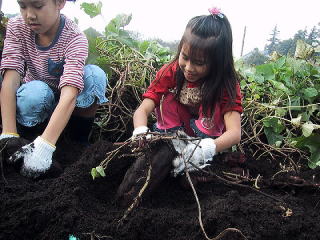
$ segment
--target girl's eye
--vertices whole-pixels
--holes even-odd
[[[182,53],[182,57],[184,60],[188,60],[188,56],[187,56],[183,54]]]
[[[206,64],[203,62],[199,62],[198,61],[194,62],[195,65],[202,66]]]

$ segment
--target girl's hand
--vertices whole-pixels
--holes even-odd
[[[133,140],[139,136],[140,135],[146,134],[149,130],[150,129],[146,126],[140,126],[136,128],[135,128],[132,134],[132,140]]]
[[[138,147],[138,149],[144,147],[146,144],[148,140],[152,139],[152,134],[147,132],[150,132],[148,127],[144,126],[140,126],[136,128],[135,128],[132,135],[131,140],[132,141],[137,143]]]
[[[173,164],[174,168],[173,175],[176,176],[179,174],[182,174],[186,167],[188,171],[193,171],[197,170],[197,166],[199,168],[203,168],[207,166],[207,162],[211,161],[213,157],[216,153],[216,145],[213,139],[209,138],[205,138],[205,139],[190,141],[179,156],[174,159]],[[192,166],[193,163],[196,167]],[[189,163],[191,162],[192,164]]]

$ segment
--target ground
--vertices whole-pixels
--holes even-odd
[[[150,197],[143,198],[141,203],[125,216],[127,208],[120,207],[115,200],[115,194],[127,169],[135,159],[132,155],[112,160],[106,172],[106,177],[93,180],[90,174],[91,168],[96,166],[106,157],[106,153],[112,149],[112,143],[101,140],[86,148],[71,143],[57,148],[54,159],[61,164],[62,172],[54,171],[42,179],[34,180],[24,178],[10,166],[3,164],[0,182],[0,239],[29,239],[36,240],[41,239],[68,240],[71,235],[79,239],[113,239],[117,240],[140,239],[151,240],[164,239],[181,240],[206,239],[205,234],[211,239],[264,239],[300,239],[320,239],[320,220],[319,209],[320,193],[319,189],[320,171],[301,167],[299,174],[290,172],[280,172],[279,162],[268,159],[256,160],[247,154],[245,162],[237,165],[225,163],[225,154],[217,157],[211,168],[213,178],[208,182],[196,184],[199,206],[190,187],[186,189],[179,179],[168,176]],[[255,179],[259,176],[256,185],[259,189],[254,187],[254,181],[236,182],[226,177],[238,171],[243,171],[248,178]],[[198,206],[201,207],[202,224],[200,224]]]

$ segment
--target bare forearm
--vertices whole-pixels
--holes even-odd
[[[224,115],[224,119],[226,127],[226,131],[219,137],[215,140],[216,148],[216,152],[220,152],[227,149],[240,142],[241,138],[241,118],[240,113],[233,111],[234,112],[229,112]]]
[[[75,107],[76,100],[77,94],[77,89],[69,87],[68,86],[69,90],[62,93],[58,104],[53,113],[45,130],[42,135],[42,137],[50,143],[55,145],[59,137],[66,126]]]
[[[1,114],[2,120],[3,132],[12,133],[17,133],[16,122],[16,92],[19,87],[21,78],[19,74],[19,73],[14,70],[7,70],[5,73],[3,83],[2,81],[1,96]]]
[[[141,126],[147,126],[147,121],[148,117],[146,113],[144,111],[137,109],[138,110],[134,113],[133,120],[134,128]]]
[[[216,152],[220,152],[229,148],[239,143],[241,138],[241,133],[232,131],[227,131],[214,140],[216,145]]]
[[[148,117],[154,109],[155,107],[153,100],[149,99],[144,99],[140,106],[138,108],[135,112],[133,116],[133,120],[134,128],[136,128],[140,126],[147,126]]]

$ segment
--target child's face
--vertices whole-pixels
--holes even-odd
[[[60,14],[60,10],[65,6],[65,0],[57,0],[59,1],[53,0],[17,0],[20,7],[20,11],[23,18],[25,22],[30,28],[33,31],[37,34],[42,34],[46,35],[55,34],[58,27]]]
[[[195,57],[195,59],[191,58],[190,53],[189,55],[190,49],[189,51],[190,47],[189,45],[185,43],[182,47],[179,56],[179,60],[178,58],[179,65],[184,75],[186,80],[190,82],[196,82],[201,79],[205,77],[208,73],[209,68],[207,63],[205,61],[203,56],[199,56]]]

